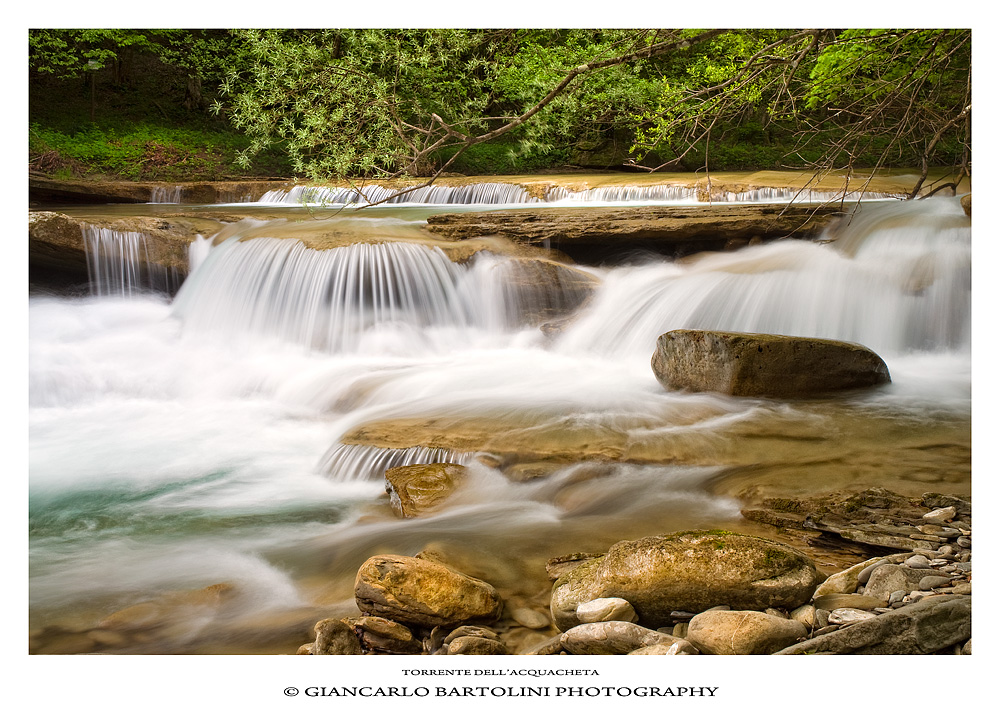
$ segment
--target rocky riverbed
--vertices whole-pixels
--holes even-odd
[[[796,529],[863,545],[865,551],[853,565],[828,575],[821,574],[809,554],[772,539],[722,531],[681,532],[620,542],[604,553],[572,554],[550,561],[547,568],[554,585],[547,607],[505,602],[491,583],[463,574],[430,550],[413,557],[385,555],[370,558],[357,573],[355,596],[360,615],[317,621],[314,640],[301,644],[298,654],[564,655],[933,654],[971,654],[972,548],[971,500],[932,492],[915,500],[878,488],[846,496],[833,494],[806,500],[768,500],[744,511],[747,517],[773,526],[777,535]]]

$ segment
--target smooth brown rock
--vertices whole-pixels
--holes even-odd
[[[390,504],[397,515],[406,518],[416,517],[436,509],[464,483],[467,477],[466,466],[450,463],[433,463],[403,466],[388,469],[385,473],[386,489],[390,496]]]
[[[505,655],[509,653],[505,645],[500,641],[478,636],[461,636],[451,641],[448,645],[447,650],[447,655]]]
[[[360,568],[355,581],[355,596],[358,607],[364,612],[402,622],[429,628],[439,625],[458,625],[471,622],[492,622],[498,618],[502,609],[502,602],[498,593],[490,584],[466,575],[444,564],[413,557],[390,555],[380,555],[369,558]]]
[[[574,655],[595,655],[626,654],[634,650],[653,645],[692,647],[686,641],[636,624],[622,621],[603,621],[576,626],[564,632],[561,637],[562,648]]]
[[[868,567],[880,561],[884,561],[884,557],[875,557],[859,563],[844,570],[833,574],[817,587],[813,597],[819,597],[831,594],[854,594],[859,584],[859,576]]]
[[[884,360],[865,346],[840,341],[778,335],[683,329],[660,334],[651,363],[655,377],[667,390],[709,391],[738,396],[806,397],[844,390],[869,387],[891,382]]]
[[[362,648],[354,629],[344,622],[336,619],[325,619],[315,623],[316,640],[309,646],[309,654],[316,655],[362,655]]]
[[[564,631],[580,622],[575,612],[579,604],[597,598],[618,597],[630,602],[639,616],[639,623],[653,628],[672,623],[671,612],[679,610],[700,612],[719,605],[727,605],[736,609],[763,609],[770,606],[791,609],[808,602],[820,577],[811,561],[800,552],[783,544],[756,537],[726,532],[694,531],[621,542],[614,545],[606,555],[585,562],[558,579],[553,586],[551,609],[556,625]]]
[[[790,645],[807,634],[806,626],[799,622],[756,611],[738,610],[723,611],[708,611],[698,614],[690,621],[687,639],[702,652],[719,655],[771,654]]]
[[[421,652],[423,648],[422,642],[414,636],[411,630],[398,622],[377,616],[366,616],[345,619],[343,623],[351,629],[360,639],[365,649],[392,654],[416,654]]]

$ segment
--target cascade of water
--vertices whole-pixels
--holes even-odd
[[[871,191],[818,191],[805,189],[799,190],[788,188],[756,188],[738,192],[726,192],[713,199],[719,202],[795,202],[806,203],[849,202],[861,200],[877,200],[896,199],[901,196],[895,194]]]
[[[533,196],[522,186],[505,183],[476,183],[462,186],[446,186],[432,185],[398,195],[396,190],[374,185],[355,188],[304,186],[266,192],[260,199],[260,203],[295,205],[343,205],[366,204],[383,201],[388,204],[489,205],[542,203],[699,203],[699,189],[694,187],[670,185],[624,185],[575,190],[552,185],[541,200]],[[898,198],[898,195],[871,191],[851,191],[845,194],[837,191],[798,190],[786,188],[756,188],[738,192],[724,192],[713,197],[714,202],[817,202],[871,200]]]
[[[87,258],[91,292],[99,296],[131,296],[136,293],[148,290],[170,292],[178,286],[180,279],[175,270],[170,270],[150,260],[145,235],[137,232],[126,232],[89,226],[82,229]]]
[[[154,204],[177,204],[181,203],[182,187],[180,186],[167,187],[161,186],[157,186],[152,189],[150,202]]]
[[[433,185],[402,193],[397,190],[375,185],[369,185],[356,188],[336,188],[297,186],[289,190],[276,190],[265,193],[258,202],[265,203],[294,204],[324,204],[339,205],[366,204],[384,201],[389,204],[513,204],[539,202],[521,186],[504,183],[477,183],[463,186],[445,186]]]
[[[336,352],[356,350],[367,331],[400,329],[416,343],[428,337],[415,331],[437,327],[480,330],[491,335],[563,316],[582,304],[591,291],[594,279],[586,273],[543,260],[501,258],[484,253],[463,264],[454,264],[440,249],[407,242],[362,243],[326,250],[310,250],[297,240],[263,237],[241,240],[238,233],[210,251],[205,243],[196,242],[191,249],[192,274],[175,299],[175,312],[191,330],[238,334],[251,332],[280,338],[321,350]],[[247,223],[244,230],[257,230],[260,223]]]
[[[439,249],[410,244],[359,244],[323,251],[310,250],[298,241],[273,238],[258,238],[244,241],[232,239],[213,249],[203,265],[186,281],[175,302],[175,313],[183,319],[187,328],[197,331],[220,331],[237,335],[243,332],[272,336],[331,352],[355,348],[363,331],[375,325],[403,322],[420,326],[469,323],[470,316],[454,295],[460,271]]]
[[[642,203],[651,202],[696,202],[698,198],[698,192],[696,188],[666,185],[656,186],[609,186],[577,191],[573,191],[560,187],[552,188],[546,195],[546,200],[550,202],[638,202]]]
[[[421,464],[445,463],[468,464],[474,457],[474,453],[460,453],[440,448],[414,447],[402,449],[389,449],[358,445],[345,445],[337,444],[324,455],[319,466],[320,471],[328,474],[333,481],[382,480],[387,469],[397,467]]]
[[[955,199],[924,200],[925,205],[872,204],[863,209],[861,219],[840,231],[840,247],[801,241],[782,241],[728,253],[711,254],[682,264],[657,263],[615,271],[608,276],[591,309],[564,333],[559,348],[612,354],[646,355],[659,334],[678,328],[715,329],[832,338],[861,343],[882,353],[968,348],[970,340],[971,285],[971,239],[969,222]],[[924,223],[933,214],[951,222],[949,229]]]

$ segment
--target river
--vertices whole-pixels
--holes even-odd
[[[408,239],[432,208],[395,204],[337,215],[336,230],[363,232],[364,243],[325,251],[261,234],[294,237],[294,225],[242,222],[221,245],[193,244],[191,273],[174,296],[130,281],[127,261],[76,293],[32,289],[29,305],[29,434],[30,620],[37,652],[188,653],[292,653],[320,618],[351,614],[355,571],[373,553],[430,553],[495,584],[509,603],[544,607],[549,587],[544,561],[553,556],[605,549],[617,540],[682,529],[719,527],[761,533],[740,518],[741,499],[882,486],[913,496],[926,491],[971,492],[971,229],[956,197],[916,201],[872,200],[834,242],[787,240],[676,261],[652,257],[621,264],[578,267],[597,286],[570,321],[540,330],[531,275],[514,258],[484,254],[456,265],[438,248]],[[893,380],[887,387],[830,398],[791,401],[666,392],[648,365],[657,335],[674,328],[707,328],[836,338],[862,343],[883,356]],[[390,511],[382,474],[387,465],[448,459],[468,465],[470,481],[436,514],[403,521]],[[619,193],[611,198],[638,204],[650,196]],[[842,563],[819,553],[821,567]]]

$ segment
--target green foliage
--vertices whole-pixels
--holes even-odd
[[[325,29],[321,30],[41,29],[29,31],[32,166],[48,170],[136,177],[267,172],[293,173],[315,179],[432,174],[441,168],[469,173],[519,173],[564,165],[586,155],[609,167],[624,160],[620,146],[632,146],[633,159],[651,166],[745,170],[835,163],[854,166],[959,161],[969,152],[968,123],[961,112],[969,102],[970,32],[965,30],[703,30],[497,29]],[[581,65],[626,56],[629,60],[581,73],[553,98],[548,94]],[[632,56],[637,50],[682,37],[699,39],[694,44],[649,56]],[[479,141],[544,100],[552,100],[525,121],[487,142]]]

